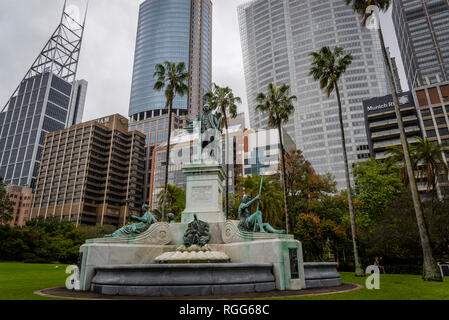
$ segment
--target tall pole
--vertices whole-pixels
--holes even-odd
[[[169,157],[171,137],[172,115],[172,106],[174,97],[170,100],[169,105],[169,109],[168,113],[169,121],[169,127],[167,133],[167,137],[166,158],[166,167],[165,174],[164,191],[162,209],[162,214],[161,221],[164,221],[165,217],[166,206],[167,196],[168,178],[169,170]]]
[[[288,217],[287,196],[287,188],[286,175],[285,156],[284,152],[285,152],[283,143],[282,132],[281,120],[278,116],[277,120],[278,122],[278,129],[280,145],[282,172],[282,182],[283,188],[284,208],[284,212],[286,224],[286,234],[289,234],[289,221]]]
[[[342,146],[344,162],[345,172],[345,176],[347,188],[348,196],[348,204],[350,216],[351,224],[351,229],[353,244],[354,255],[355,269],[355,276],[364,276],[358,248],[358,240],[354,209],[352,196],[352,192],[350,178],[349,167],[346,148],[345,134],[344,129],[344,124],[343,120],[342,111],[341,99],[338,84],[339,83],[335,82],[335,87],[337,98],[339,114],[339,118],[341,134]]]
[[[260,200],[261,192],[262,194],[263,178],[264,177],[262,174],[261,179],[259,191],[259,195],[258,193],[259,198],[257,203],[257,207],[256,212],[260,211],[259,210]],[[257,231],[256,230],[257,223],[258,222],[254,223],[253,232]],[[260,227],[262,227],[261,225]]]
[[[381,46],[383,56],[392,93],[395,112],[398,122],[402,147],[403,149],[407,172],[410,183],[410,187],[416,216],[423,253],[423,279],[427,281],[442,281],[442,279],[440,271],[433,256],[428,233],[425,223],[422,204],[419,195],[416,183],[415,175],[411,161],[410,153],[403,123],[402,117],[400,112],[399,103],[392,72],[387,53],[380,23],[379,10],[377,6],[371,5],[366,10],[366,15],[374,15],[373,19],[376,19],[376,26]]]

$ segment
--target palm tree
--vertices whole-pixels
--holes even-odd
[[[313,60],[309,75],[313,77],[315,81],[319,81],[321,89],[324,89],[329,99],[335,89],[337,98],[341,137],[343,155],[348,199],[348,204],[351,223],[352,236],[355,265],[355,276],[364,276],[359,255],[357,230],[355,221],[354,206],[352,198],[352,194],[348,161],[343,120],[341,98],[338,83],[341,77],[345,72],[347,68],[351,63],[353,59],[352,54],[344,54],[344,48],[336,46],[333,51],[327,46],[320,48],[320,51],[311,53]]]
[[[189,74],[186,70],[184,62],[176,63],[166,61],[162,64],[156,64],[154,76],[157,79],[154,85],[154,90],[161,91],[165,89],[166,103],[165,108],[168,108],[169,125],[168,130],[166,154],[165,173],[164,194],[164,198],[162,202],[162,210],[161,221],[163,221],[165,217],[165,212],[167,197],[168,175],[170,142],[171,136],[173,101],[176,95],[183,96],[188,93],[188,87],[186,83],[189,78]]]
[[[214,88],[213,90],[205,94],[205,97],[209,102],[213,111],[214,110],[218,109],[221,111],[217,112],[217,117],[221,117],[224,119],[223,124],[226,129],[226,140],[228,144],[228,113],[231,118],[236,118],[237,114],[237,103],[241,103],[241,97],[235,97],[233,93],[231,88],[227,87],[223,88],[213,83]],[[226,162],[226,196],[225,200],[226,214],[226,218],[228,218],[229,212],[229,161],[227,161],[226,153],[227,149],[225,147],[225,156],[223,160]]]
[[[399,107],[399,103],[392,72],[387,53],[383,36],[380,20],[378,16],[379,11],[385,12],[390,8],[391,0],[345,0],[347,5],[351,5],[353,10],[362,17],[362,26],[366,26],[368,18],[373,18],[372,15],[375,15],[376,24],[382,52],[392,94],[394,106],[400,132],[401,141],[404,153],[404,156],[414,205],[423,253],[423,279],[427,281],[442,281],[442,277],[439,269],[433,256],[428,233],[424,220],[423,207],[419,195],[407,141],[402,118]]]
[[[395,146],[389,147],[385,153],[389,157],[385,160],[388,166],[399,164],[400,168],[399,175],[400,173],[400,179],[405,186],[408,186],[410,182],[408,177],[407,168],[405,160],[404,153],[402,145],[400,146]],[[412,165],[412,167],[415,171],[417,167],[416,149],[414,145],[408,144]]]
[[[166,207],[167,211],[173,213],[176,221],[180,221],[180,217],[186,206],[186,190],[178,187],[177,185],[167,184],[167,188]],[[164,190],[161,190],[157,197],[158,203],[161,208],[164,198]]]
[[[268,90],[267,94],[261,93],[257,95],[256,100],[259,104],[257,105],[256,109],[268,114],[268,125],[274,128],[277,128],[279,136],[281,152],[282,174],[284,205],[284,211],[286,227],[286,233],[289,233],[288,211],[287,200],[286,172],[285,159],[285,153],[282,134],[282,123],[288,122],[289,116],[293,113],[294,109],[293,101],[297,100],[297,96],[289,96],[290,86],[284,84],[279,88],[271,82],[268,86]]]
[[[427,182],[427,192],[432,191],[431,210],[431,214],[433,214],[433,204],[437,189],[438,179],[440,175],[444,174],[447,178],[449,170],[448,166],[444,160],[443,156],[445,145],[443,145],[429,141],[427,137],[424,139],[416,137],[418,141],[416,148],[416,156],[419,164],[418,171],[418,178]]]

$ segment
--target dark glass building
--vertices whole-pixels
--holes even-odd
[[[392,2],[393,4],[393,10],[392,15],[401,54],[410,90],[425,85],[449,80],[449,0],[396,0]]]
[[[4,183],[17,185],[34,187],[39,167],[45,135],[50,132],[63,129],[81,121],[87,89],[87,82],[83,80],[76,81],[76,74],[82,39],[84,29],[84,25],[79,24],[69,16],[64,7],[61,22],[5,106],[0,113],[0,177],[4,177]]]
[[[389,148],[397,146],[401,146],[400,135],[396,114],[394,108],[392,94],[384,96],[368,99],[363,101],[366,130],[369,145],[370,157],[377,159],[384,159],[389,157]],[[421,137],[421,128],[419,124],[418,115],[415,106],[413,96],[411,92],[399,93],[398,99],[404,127],[408,142],[412,144],[417,141],[416,136]]]
[[[18,95],[11,98],[8,111],[0,113],[0,150],[4,150],[0,155],[0,176],[4,177],[4,183],[33,187],[38,170],[44,141],[46,133],[63,129],[76,122],[82,115],[84,104],[84,98],[70,100],[73,92],[78,96],[84,96],[87,85],[85,81],[80,82],[76,81],[73,85],[51,73],[46,73],[26,79],[21,83]]]

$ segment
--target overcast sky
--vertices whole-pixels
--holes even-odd
[[[85,33],[82,47],[77,79],[86,79],[89,83],[87,98],[83,120],[85,121],[116,113],[127,116],[128,112],[139,4],[144,0],[90,0]],[[0,0],[0,105],[3,107],[59,23],[64,0]],[[247,104],[237,12],[237,6],[249,0],[213,0],[213,81],[222,86],[230,86],[236,95],[241,97],[243,101],[240,111],[247,111]],[[407,87],[392,22],[391,23],[391,8],[389,13],[383,17],[383,26],[387,45],[392,48],[392,56],[397,56],[403,88]],[[75,4],[83,9],[87,0],[69,0],[68,4]]]

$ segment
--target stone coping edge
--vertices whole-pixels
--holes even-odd
[[[161,269],[199,269],[222,268],[268,268],[274,265],[271,263],[259,263],[255,264],[241,263],[206,263],[208,264],[200,263],[194,263],[178,264],[150,264],[144,265],[140,264],[136,265],[129,264],[125,265],[116,265],[96,266],[95,269],[108,270],[120,269],[129,270]]]
[[[236,296],[214,296],[192,297],[127,297],[107,296],[99,298],[79,297],[58,296],[42,292],[45,290],[65,289],[65,287],[59,287],[47,288],[35,291],[34,294],[44,297],[69,300],[90,300],[94,301],[111,300],[183,300],[228,300],[237,299],[235,300],[244,299],[279,299],[286,298],[305,297],[325,295],[344,293],[365,288],[361,285],[353,283],[342,283],[339,287],[318,288],[298,290],[303,292],[315,290],[331,289],[338,288],[342,286],[350,286],[350,288],[343,290],[334,290],[327,292],[321,292],[305,294],[287,294],[292,291],[283,291],[286,295],[270,295],[270,292],[266,293],[266,296],[254,297],[249,293],[247,297],[242,296],[245,294],[236,294]]]
[[[304,266],[311,266],[309,267],[317,266],[328,267],[333,266],[337,267],[337,263],[333,262],[304,262]]]

